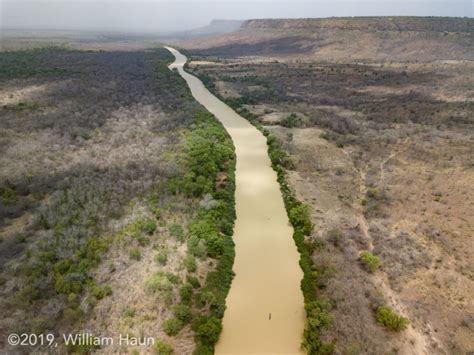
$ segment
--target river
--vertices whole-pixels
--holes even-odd
[[[255,127],[207,90],[199,79],[185,71],[183,67],[188,59],[174,48],[165,47],[177,58],[170,68],[177,68],[179,73],[186,81],[195,99],[199,102],[222,123],[232,139],[236,150],[236,219],[234,231],[235,250],[236,254],[233,269],[236,274],[226,301],[226,309],[223,321],[223,330],[216,348],[216,354],[301,354],[300,345],[302,340],[304,325],[304,302],[300,284],[303,274],[299,266],[299,255],[292,237],[293,230],[288,220],[276,174],[271,165],[267,150],[266,138]]]

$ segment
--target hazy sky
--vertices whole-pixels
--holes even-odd
[[[153,0],[0,0],[0,28],[76,29],[139,31],[169,31],[189,29],[205,25],[212,19],[238,19],[261,18],[302,17],[359,16],[382,15],[445,16],[460,16],[473,17],[473,1],[469,0],[354,0],[332,1],[328,0],[282,1],[260,0],[261,1],[239,0],[204,1],[200,0],[175,1]]]

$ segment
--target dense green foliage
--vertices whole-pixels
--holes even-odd
[[[202,257],[206,256],[217,259],[217,265],[214,271],[209,272],[201,293],[211,293],[215,300],[210,307],[203,309],[204,314],[199,317],[199,324],[196,328],[197,353],[207,352],[212,353],[221,329],[221,323],[225,307],[225,300],[233,277],[232,268],[234,257],[234,244],[232,239],[233,225],[235,219],[234,200],[235,181],[234,176],[235,165],[234,150],[231,140],[220,123],[211,115],[207,113],[199,113],[196,118],[196,128],[187,135],[186,156],[186,163],[187,173],[181,183],[177,185],[181,191],[190,196],[202,196],[206,193],[210,193],[217,202],[212,209],[200,208],[188,228],[188,256],[186,260],[186,266],[189,272],[195,269],[192,256]],[[190,278],[187,284],[186,297],[183,301],[187,302],[188,294],[193,294],[193,288],[198,287],[197,280]]]
[[[366,269],[372,273],[373,273],[379,268],[380,264],[380,258],[372,254],[371,252],[367,251],[362,251],[360,254],[359,258],[362,264]]]
[[[163,329],[165,333],[169,336],[174,336],[178,334],[184,326],[183,322],[177,318],[171,318],[164,322]]]
[[[103,298],[112,294],[112,289],[109,285],[101,286],[96,286],[98,285],[91,287],[91,292],[93,296],[94,296],[99,300]]]
[[[164,343],[164,342],[160,340],[155,343],[154,350],[157,355],[170,355],[174,354],[174,352],[172,348],[169,344]]]
[[[16,203],[18,199],[14,186],[7,184],[4,186],[0,186],[0,200],[5,204],[12,204]]]
[[[181,225],[177,224],[174,224],[170,226],[169,230],[171,235],[175,237],[180,241],[182,241],[184,238],[184,231]]]
[[[214,316],[207,318],[202,318],[195,327],[196,333],[199,338],[204,345],[213,346],[217,341],[222,330],[222,323],[221,319]]]
[[[376,311],[376,320],[386,328],[390,330],[396,331],[400,331],[406,329],[409,323],[408,319],[395,313],[390,307],[386,306],[379,306]]]
[[[210,113],[198,112],[195,117],[193,128],[185,133],[185,148],[180,158],[185,170],[182,177],[173,179],[168,185],[171,192],[193,199],[207,198],[211,197],[212,203],[198,208],[193,218],[188,225],[186,236],[180,225],[169,226],[170,234],[183,241],[186,237],[187,253],[183,263],[188,274],[184,283],[179,288],[180,303],[174,307],[174,317],[165,323],[167,335],[176,335],[185,324],[192,322],[196,335],[196,354],[212,354],[222,328],[221,323],[225,308],[225,300],[233,277],[232,268],[234,257],[234,244],[232,238],[233,226],[235,218],[234,201],[235,180],[234,176],[235,164],[234,149],[230,138],[220,123]],[[208,273],[204,285],[200,284],[199,279],[191,274],[197,271],[197,259],[213,258],[217,261],[215,268]],[[167,292],[168,286],[167,280],[158,274],[148,282],[147,287],[151,292]],[[165,258],[161,255],[159,262],[165,262]],[[197,313],[193,306],[198,307]]]
[[[62,75],[67,74],[75,72],[70,69],[66,69],[55,66],[52,58],[67,54],[67,49],[60,47],[46,47],[44,48],[40,48],[21,51],[10,51],[2,52],[0,59],[0,79],[23,77],[42,76]]]
[[[183,322],[185,324],[190,323],[193,318],[192,309],[189,305],[183,304],[179,304],[175,306],[173,311],[176,318]]]
[[[332,354],[334,351],[334,343],[326,344],[321,340],[319,335],[322,329],[330,325],[334,321],[334,316],[330,313],[331,305],[327,300],[319,300],[317,301],[306,302],[305,308],[307,316],[307,321],[304,333],[304,338],[302,347],[307,350],[309,354]]]

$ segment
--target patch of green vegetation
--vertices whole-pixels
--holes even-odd
[[[174,287],[172,281],[170,281],[170,277],[162,272],[157,272],[149,278],[147,280],[145,283],[145,288],[147,292],[154,294],[158,297],[164,300],[166,305],[171,305],[173,297],[172,292]]]
[[[172,291],[173,288],[172,283],[167,275],[162,272],[157,272],[148,279],[145,284],[145,289],[150,292],[153,293],[167,292]]]
[[[380,264],[380,258],[376,256],[374,256],[371,252],[367,251],[362,251],[359,256],[360,261],[364,267],[366,269],[372,273],[373,273],[379,268]]]
[[[382,207],[384,202],[389,202],[387,197],[386,192],[374,187],[367,190],[365,198],[360,202],[364,207],[364,213],[368,216],[376,217],[381,216],[383,212]]]
[[[222,322],[220,318],[213,316],[209,317],[201,317],[193,326],[193,328],[202,345],[210,347],[213,347],[219,338],[220,334],[222,330]]]
[[[281,125],[288,128],[300,127],[303,125],[303,121],[301,117],[298,116],[294,113],[292,113],[286,117],[281,121]]]
[[[153,234],[157,227],[156,222],[151,219],[152,218],[144,217],[146,218],[141,218],[127,225],[124,232],[131,235],[132,237],[136,238],[141,235],[140,234],[144,233],[149,235]]]
[[[376,318],[377,322],[381,324],[386,328],[390,330],[396,331],[400,331],[406,329],[409,323],[408,319],[395,313],[390,307],[386,306],[381,306],[376,309]]]
[[[133,308],[128,308],[123,312],[123,316],[126,317],[133,318],[135,316],[136,310]]]
[[[15,104],[8,104],[3,106],[3,109],[7,111],[19,112],[28,111],[33,111],[38,109],[39,107],[38,103],[34,102],[27,102],[21,101]]]
[[[187,324],[191,322],[193,318],[193,314],[192,309],[189,305],[183,304],[179,304],[175,306],[173,310],[174,316],[185,324]]]
[[[433,194],[433,200],[436,202],[440,202],[442,200],[443,196],[444,195],[440,192],[437,192]]]
[[[130,259],[134,260],[138,260],[137,261],[141,259],[141,254],[140,249],[135,247],[136,248],[131,248],[129,251],[129,255]]]
[[[197,266],[195,257],[193,255],[189,254],[185,257],[184,263],[188,273],[192,273],[196,271],[197,270]]]
[[[331,243],[336,247],[341,247],[341,245],[343,237],[342,232],[338,229],[331,229],[327,234],[327,240]]]
[[[186,304],[191,304],[193,295],[193,287],[190,283],[186,282],[181,287],[179,293],[180,293],[181,301],[182,302]]]
[[[168,344],[160,340],[158,340],[155,344],[153,348],[155,353],[158,355],[173,355],[174,353],[173,348]]]
[[[95,285],[91,288],[91,292],[94,297],[99,300],[103,298],[112,294],[112,289],[109,285],[101,286]]]
[[[169,336],[175,336],[181,331],[184,326],[183,322],[177,318],[173,317],[165,321],[163,325],[163,329],[165,333]]]
[[[48,47],[14,51],[6,51],[0,52],[0,79],[8,79],[24,77],[43,76],[62,75],[74,73],[74,72],[68,69],[55,67],[51,62],[50,58],[66,53],[67,49],[63,47],[53,46]]]
[[[303,348],[307,350],[309,354],[333,354],[335,347],[333,343],[324,343],[320,338],[321,331],[326,327],[330,326],[334,322],[334,317],[332,313],[330,313],[332,306],[328,300],[324,299],[319,299],[315,301],[307,302],[306,301],[305,308],[307,316],[307,320],[304,332],[304,339],[302,345]]]
[[[166,265],[168,259],[168,255],[166,251],[161,251],[156,257],[156,261],[161,265],[163,266]]]
[[[196,277],[191,275],[187,275],[186,279],[187,283],[191,284],[193,287],[193,288],[197,289],[201,287],[201,285],[199,279]],[[1,278],[0,280],[0,286],[1,284]]]
[[[207,249],[206,242],[198,237],[196,236],[190,236],[187,243],[188,251],[188,253],[195,256],[199,258],[204,258],[207,254]]]
[[[181,225],[177,224],[174,224],[169,227],[169,231],[171,235],[172,236],[176,238],[177,240],[182,241],[184,240],[184,231]]]
[[[310,235],[314,227],[311,222],[310,215],[311,206],[307,204],[301,203],[297,204],[289,210],[289,218],[291,223],[294,227],[299,229],[304,235]]]
[[[166,277],[171,283],[176,285],[176,284],[180,283],[180,278],[175,274],[171,272],[166,272],[165,275]]]
[[[215,207],[209,209],[199,208],[188,226],[188,233],[189,237],[187,241],[188,254],[185,260],[185,266],[188,272],[194,272],[197,267],[195,257],[203,258],[208,257],[218,260],[215,269],[209,272],[202,288],[202,292],[214,294],[214,302],[208,307],[202,310],[203,314],[198,317],[201,331],[196,332],[196,354],[213,353],[215,343],[220,333],[222,319],[225,308],[225,301],[233,276],[232,268],[234,257],[234,244],[232,238],[235,215],[234,203],[235,180],[234,174],[235,168],[235,156],[232,141],[220,123],[210,113],[200,112],[195,117],[194,129],[186,134],[186,147],[183,158],[186,171],[183,178],[172,181],[171,188],[174,193],[180,193],[190,197],[201,197],[209,193],[217,203]],[[188,275],[187,280],[180,288],[181,304],[191,306],[194,296],[194,289],[201,286],[199,280]],[[218,185],[218,174],[227,176],[224,181],[220,180]],[[210,328],[214,328],[213,332],[205,330]]]
[[[7,205],[10,204],[14,204],[18,201],[18,197],[15,189],[14,186],[10,185],[11,184],[7,184],[3,186],[0,186],[0,198],[2,202],[3,203]]]

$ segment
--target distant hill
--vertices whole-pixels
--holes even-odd
[[[425,32],[463,32],[470,33],[474,32],[474,18],[428,17],[344,17],[346,18],[296,19],[264,19],[248,20],[242,23],[242,28],[251,29],[292,29],[335,30],[383,31],[402,31]]]
[[[359,60],[364,61],[380,60],[395,61],[470,60],[474,60],[474,18],[422,17],[349,17],[347,18],[300,19],[260,19],[244,21],[239,29],[233,32],[204,39],[183,41],[180,45],[194,51],[195,55],[218,56],[261,56],[272,57],[291,56],[297,58],[308,57],[331,61]]]

